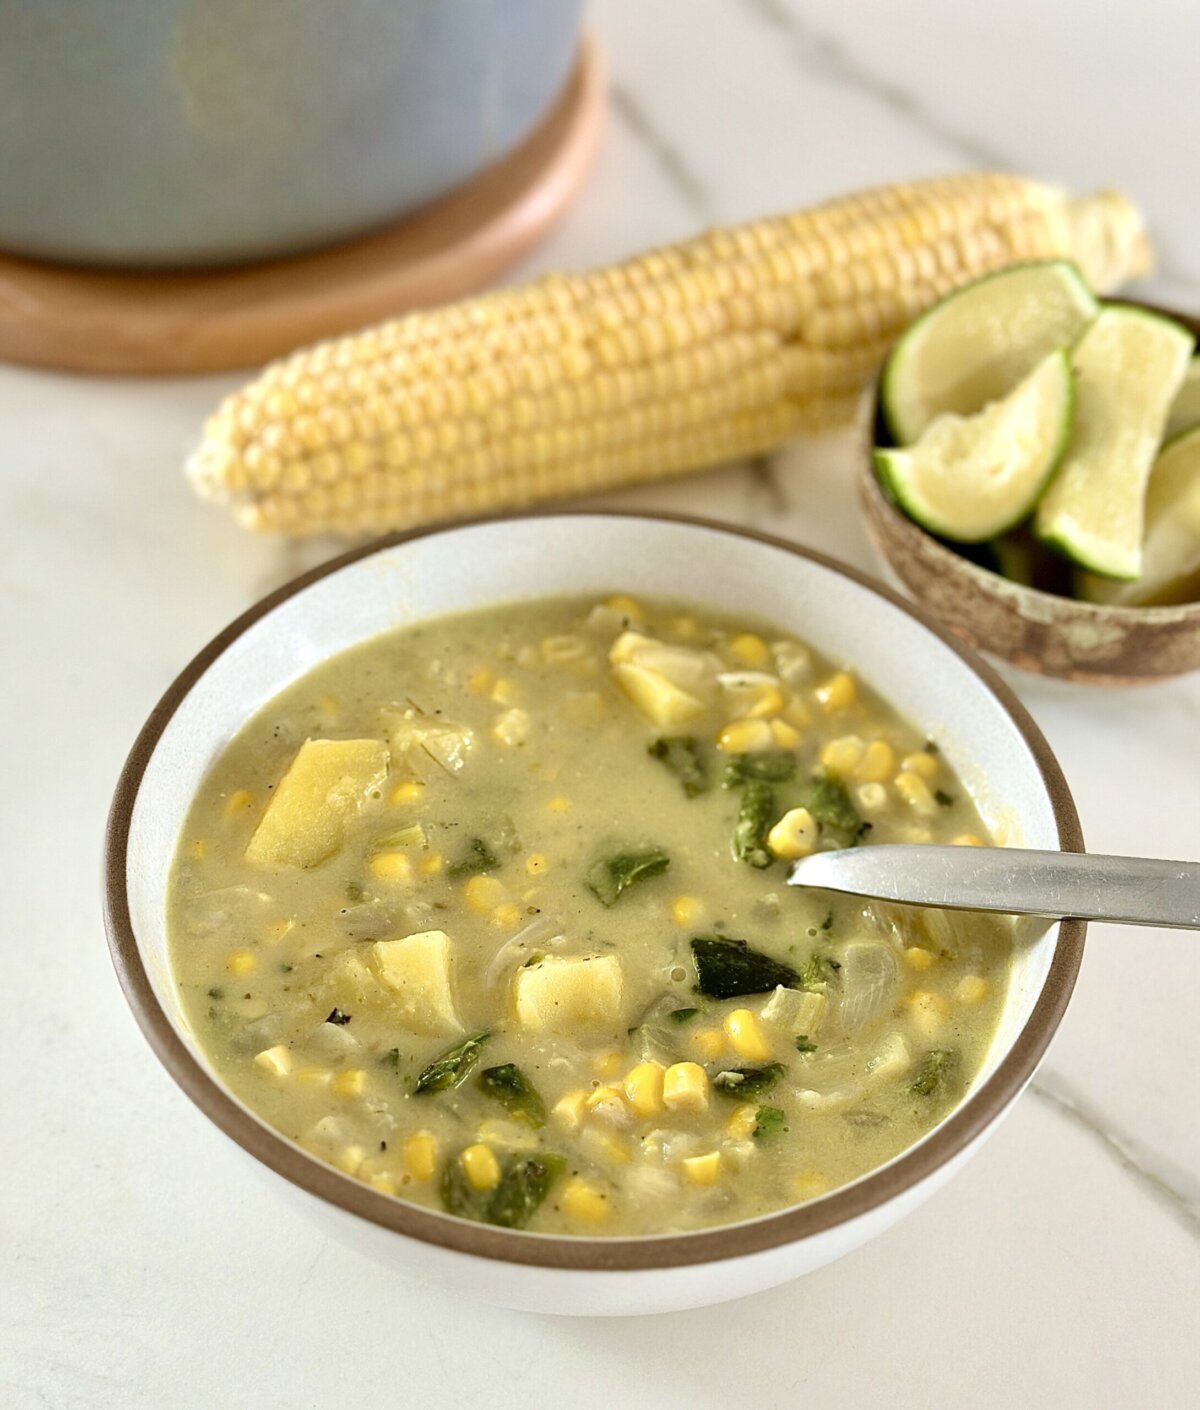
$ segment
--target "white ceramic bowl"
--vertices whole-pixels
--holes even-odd
[[[408,1273],[503,1305],[544,1312],[616,1315],[696,1307],[760,1291],[819,1267],[881,1232],[935,1191],[971,1154],[1030,1079],[1064,1011],[1081,960],[1084,926],[1077,922],[1033,928],[1018,950],[1014,984],[987,1062],[958,1107],[926,1138],[879,1170],[802,1207],[699,1233],[625,1239],[570,1238],[500,1230],[456,1219],[385,1196],[319,1162],[266,1125],[223,1088],[189,1029],[168,964],[164,903],[169,866],[186,810],[207,769],[246,719],[276,693],[330,655],[390,628],[503,600],[557,593],[668,595],[769,617],[855,670],[939,745],[989,822],[1014,844],[1082,851],[1078,820],[1063,778],[1043,738],[1020,704],[989,669],[897,597],[832,562],[773,540],[696,521],[582,513],[485,522],[381,542],[340,559],[272,595],[230,626],[185,669],[148,720],[129,758],[114,799],[107,844],[107,922],[116,968],[132,1008],[159,1059],[196,1104],[271,1180],[332,1232]]]

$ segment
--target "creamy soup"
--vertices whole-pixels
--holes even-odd
[[[935,747],[850,673],[767,625],[675,603],[557,599],[511,604],[393,631],[332,659],[277,696],[240,732],[211,769],[188,816],[169,883],[172,962],[194,1033],[221,1078],[255,1113],[312,1153],[381,1192],[472,1219],[548,1232],[628,1235],[692,1229],[754,1216],[823,1194],[892,1158],[929,1131],[966,1090],[993,1038],[1011,967],[1011,925],[1006,919],[886,906],[786,887],[789,862],[814,850],[897,841],[978,844],[987,836],[970,799]]]

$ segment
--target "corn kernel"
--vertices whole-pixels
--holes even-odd
[[[605,1084],[593,1090],[587,1097],[584,1104],[585,1114],[614,1126],[621,1127],[627,1126],[630,1121],[630,1112],[621,1089],[613,1084]]]
[[[853,777],[864,782],[880,784],[889,779],[895,770],[895,752],[885,740],[877,739],[867,745],[863,754],[853,770]]]
[[[318,710],[327,722],[337,721],[340,710],[339,702],[331,695],[325,694],[318,703]]]
[[[621,1052],[611,1050],[597,1057],[595,1064],[595,1071],[602,1077],[613,1077],[619,1073],[623,1065]]]
[[[713,1060],[721,1056],[726,1050],[727,1045],[724,1032],[718,1028],[701,1028],[694,1031],[691,1036],[692,1046],[703,1059]]]
[[[566,1094],[555,1103],[550,1114],[552,1119],[570,1131],[578,1130],[582,1122],[585,1106],[589,1093],[583,1089],[576,1089]]]
[[[496,927],[508,929],[517,925],[521,918],[522,913],[519,907],[514,903],[508,902],[497,907],[492,913],[491,920]]]
[[[828,741],[821,749],[819,759],[824,769],[841,777],[849,777],[855,770],[865,755],[866,745],[858,735],[847,735]]]
[[[406,780],[396,784],[389,793],[389,801],[391,805],[398,806],[414,802],[420,798],[426,786],[417,780]]]
[[[235,791],[226,799],[223,810],[225,818],[229,820],[251,809],[254,803],[253,796],[249,791],[243,788]]]
[[[293,1065],[292,1056],[286,1045],[280,1044],[259,1052],[254,1059],[255,1063],[273,1076],[285,1076],[291,1072]]]
[[[936,812],[937,806],[935,799],[923,777],[917,773],[903,769],[895,778],[894,785],[897,791],[915,812],[923,816],[931,816]]]
[[[601,1223],[608,1217],[610,1210],[608,1198],[605,1194],[579,1177],[573,1177],[564,1186],[559,1201],[561,1210],[568,1218],[580,1223],[595,1224]]]
[[[372,1188],[378,1192],[387,1195],[394,1195],[398,1192],[394,1176],[387,1172],[378,1172],[370,1176],[369,1182]]]
[[[695,619],[689,616],[680,616],[672,620],[671,627],[674,634],[686,641],[694,640],[698,633],[699,627]]]
[[[693,927],[700,922],[705,913],[704,903],[695,897],[687,895],[680,895],[675,898],[671,905],[671,916],[674,923],[684,928]]]
[[[774,742],[770,725],[764,720],[744,719],[731,722],[723,727],[719,732],[716,739],[717,747],[726,752],[735,753],[748,753],[761,752],[772,749]]]
[[[692,1062],[683,1062],[670,1065],[664,1074],[663,1103],[669,1110],[701,1112],[707,1110],[709,1084],[707,1075],[702,1067]]]
[[[479,1143],[467,1147],[461,1152],[459,1160],[468,1182],[476,1191],[484,1192],[494,1189],[501,1179],[501,1172],[499,1162],[493,1150],[487,1145]]]
[[[814,693],[816,699],[826,713],[838,713],[850,707],[856,701],[857,689],[854,677],[847,672],[843,671],[837,673],[817,688]]]
[[[799,807],[790,810],[772,826],[767,835],[767,846],[775,857],[787,860],[795,860],[809,855],[816,846],[819,834],[819,827],[807,808]]]
[[[632,1068],[626,1076],[624,1083],[625,1097],[636,1114],[642,1117],[658,1115],[663,1109],[664,1067],[655,1061],[644,1061]]]
[[[353,1176],[357,1174],[366,1156],[366,1152],[362,1146],[356,1145],[347,1145],[334,1154],[332,1158],[332,1163],[345,1174]]]
[[[938,760],[931,754],[926,751],[918,751],[904,757],[901,762],[901,768],[906,771],[914,773],[926,780],[932,780],[937,774],[939,770]]]
[[[593,1111],[604,1102],[616,1099],[623,1104],[624,1098],[621,1089],[610,1083],[605,1083],[591,1089],[585,1094],[584,1111]],[[609,1054],[597,1065],[598,1069],[602,1066],[606,1074],[615,1075],[613,1070],[620,1066],[620,1054]],[[607,1061],[610,1057],[614,1061]]]
[[[366,1073],[363,1069],[354,1068],[343,1070],[334,1076],[330,1084],[330,1090],[338,1096],[360,1096],[365,1088]]]
[[[557,814],[563,814],[571,810],[572,805],[570,800],[562,795],[557,795],[549,800],[546,805],[548,811]]]
[[[711,1186],[719,1179],[721,1171],[721,1155],[719,1151],[714,1151],[704,1155],[685,1158],[680,1163],[684,1178],[690,1183],[700,1186]]]
[[[208,844],[205,839],[201,838],[193,841],[191,845],[191,855],[196,860],[203,860],[207,854],[208,848]]]
[[[800,1171],[793,1180],[792,1189],[795,1198],[799,1200],[807,1200],[815,1198],[827,1192],[830,1187],[828,1179],[818,1171]]]
[[[731,1011],[724,1020],[723,1027],[736,1053],[745,1060],[753,1062],[764,1062],[770,1058],[771,1050],[752,1011],[744,1008]]]
[[[743,633],[734,637],[729,643],[730,653],[740,664],[753,669],[763,670],[774,663],[770,649],[762,638],[753,633]]]
[[[508,678],[501,678],[495,682],[490,694],[490,699],[494,703],[506,706],[515,706],[520,698],[520,689],[516,682]]]
[[[757,692],[754,701],[745,712],[745,717],[751,719],[760,719],[770,721],[781,713],[787,701],[781,689],[774,686],[766,686]]]
[[[936,956],[929,950],[916,946],[911,946],[904,949],[903,958],[906,964],[915,971],[924,972],[931,968],[935,962]]]
[[[402,1156],[406,1172],[413,1180],[427,1181],[433,1178],[436,1168],[436,1141],[430,1132],[419,1131],[412,1134],[405,1140],[402,1150]]]
[[[544,874],[548,868],[548,861],[544,854],[538,853],[531,853],[526,859],[525,865],[527,873],[532,876]]]
[[[489,915],[498,907],[511,901],[511,897],[506,887],[495,878],[484,875],[471,876],[464,886],[464,899],[469,909],[479,915]]]
[[[975,834],[969,833],[965,833],[959,835],[952,839],[952,845],[961,846],[984,846],[985,844],[983,840]]]
[[[373,876],[378,880],[393,884],[405,884],[411,882],[413,875],[413,864],[411,858],[404,851],[388,851],[377,853],[370,858],[369,868]]]
[[[938,1035],[944,1028],[950,1009],[948,1001],[940,994],[930,991],[917,990],[908,996],[907,1003],[913,1023],[924,1036],[932,1038]]]
[[[609,597],[603,604],[636,624],[641,625],[645,623],[646,617],[644,609],[638,601],[627,595],[620,594]]]
[[[736,1107],[726,1123],[726,1130],[733,1137],[737,1139],[750,1139],[757,1123],[757,1115],[758,1109],[753,1103],[746,1103]]]
[[[226,957],[225,966],[228,972],[236,976],[244,976],[252,973],[258,968],[258,959],[253,953],[244,949],[231,951]]]
[[[429,854],[421,859],[418,868],[422,875],[429,877],[438,875],[444,870],[444,859],[442,854],[434,852]]]
[[[981,1001],[988,991],[987,982],[977,975],[967,975],[962,978],[955,989],[956,996],[963,1002],[969,1004],[975,1004]]]
[[[277,943],[286,937],[294,927],[294,922],[288,918],[277,918],[267,923],[265,930],[265,938],[272,943]]]
[[[296,1081],[315,1090],[323,1090],[329,1087],[333,1074],[327,1069],[316,1067],[306,1067],[296,1072]]]
[[[488,667],[481,665],[476,665],[468,673],[465,679],[465,686],[468,692],[474,695],[482,695],[489,691],[493,684],[495,679],[493,672]]]
[[[792,750],[798,747],[801,740],[801,735],[794,725],[782,719],[773,719],[770,723],[773,743],[776,748]]]

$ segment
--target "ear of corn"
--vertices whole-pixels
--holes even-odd
[[[405,317],[278,361],[218,409],[188,466],[201,495],[230,506],[242,525],[291,533],[384,531],[592,492],[770,449],[798,432],[846,421],[899,330],[954,286],[1017,260],[1070,257],[1101,294],[1149,269],[1149,248],[1139,213],[1113,192],[1079,199],[1011,174],[967,174],[867,192],[790,215],[714,232],[607,269],[556,277]]]

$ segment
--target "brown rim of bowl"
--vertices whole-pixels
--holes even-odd
[[[211,640],[174,679],[139,733],[119,778],[106,828],[104,918],[115,969],[129,1005],[150,1046],[184,1093],[233,1141],[280,1176],[315,1197],[390,1231],[445,1249],[511,1263],[569,1270],[633,1271],[694,1265],[754,1254],[818,1234],[869,1213],[912,1188],[967,1148],[1014,1100],[1033,1073],[1066,1009],[1082,958],[1086,923],[1073,919],[1063,920],[1050,970],[1031,1015],[990,1078],[932,1134],[883,1167],[815,1201],[740,1223],[695,1232],[606,1239],[507,1231],[459,1219],[379,1193],[323,1163],[257,1119],[218,1083],[188,1051],[155,996],[136,943],[126,887],[127,851],[133,809],[145,770],[168,721],[209,665],[260,618],[304,588],[362,558],[433,533],[501,520],[492,516],[384,537],[352,550],[299,577],[262,599]],[[917,621],[965,663],[1008,714],[1034,758],[1050,800],[1062,851],[1083,852],[1083,836],[1074,803],[1060,768],[1032,717],[995,672],[929,617],[865,574],[768,534],[685,515],[606,510],[557,510],[518,518],[594,517],[680,523],[756,541],[814,562],[865,587]]]

